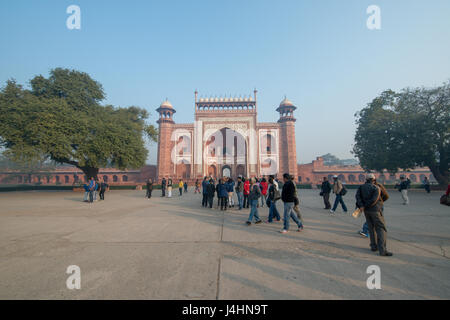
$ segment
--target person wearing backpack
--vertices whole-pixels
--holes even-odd
[[[272,223],[274,217],[278,221],[282,220],[276,206],[276,201],[278,201],[281,197],[280,191],[279,191],[277,182],[272,178],[274,177],[270,177],[269,180],[268,195],[267,204],[269,207],[269,214],[268,218],[267,223]]]
[[[376,181],[376,179],[374,179],[374,184],[381,189],[381,200],[383,201],[383,205],[389,198],[389,196],[387,191],[385,187],[381,184]],[[367,221],[363,223],[362,230],[358,231],[360,235],[367,238],[369,237],[369,230],[368,226]]]
[[[257,205],[258,207],[258,200],[261,196],[261,191],[259,186],[256,182],[256,178],[252,178],[251,181],[250,191],[249,198],[251,209],[249,216],[249,217],[246,223],[248,226],[251,225],[253,218],[255,218],[255,224],[258,224],[262,222],[259,216],[258,210]]]
[[[348,212],[347,208],[343,200],[343,196],[347,193],[346,189],[338,178],[338,176],[334,175],[333,177],[334,181],[333,188],[333,192],[336,196],[335,201],[333,207],[330,211],[331,214],[334,214],[339,204],[340,203],[345,214],[346,213]]]
[[[393,254],[386,249],[386,232],[387,234],[386,226],[383,214],[383,204],[382,189],[375,184],[375,176],[372,174],[368,174],[366,178],[366,183],[358,188],[356,195],[356,204],[357,208],[362,209],[364,212],[368,226],[370,241],[370,247],[372,252],[378,251],[381,256],[392,256]]]

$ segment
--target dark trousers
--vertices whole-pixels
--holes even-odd
[[[93,203],[91,202],[93,202],[94,194],[95,191],[93,190],[91,191],[89,191],[89,202]]]
[[[249,208],[249,195],[245,195],[244,193],[243,208]]]
[[[179,188],[179,195],[182,196],[183,190],[182,188]]]
[[[205,203],[205,207],[208,205],[209,205],[209,208],[212,208],[213,202],[213,196],[209,196],[208,198],[207,196],[207,205]]]
[[[331,193],[323,193],[323,200],[325,205],[325,209],[331,209],[331,204],[329,200],[330,194]]]
[[[221,210],[225,210],[227,209],[228,197],[220,197],[220,204]]]
[[[386,251],[386,232],[387,232],[384,218],[382,214],[382,209],[379,210],[367,211],[364,212],[368,226],[369,235],[370,241],[370,247],[373,249],[377,249],[382,256]]]
[[[203,207],[207,207],[208,202],[209,198],[208,200],[208,196],[205,192],[202,196],[202,205]]]
[[[165,193],[166,189],[165,187],[162,187],[162,197],[165,197]]]
[[[341,204],[344,212],[347,212],[347,208],[343,200],[343,196],[339,194],[337,194],[336,197],[333,208],[332,209],[334,212],[337,208],[339,203]]]
[[[148,189],[147,188],[146,196],[147,198],[151,198],[152,194],[152,190]]]
[[[105,200],[104,199],[105,190],[100,190],[99,195],[101,200]]]

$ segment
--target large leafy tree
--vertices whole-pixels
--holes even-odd
[[[51,71],[49,78],[37,76],[30,81],[31,89],[27,90],[13,80],[9,80],[0,93],[0,145],[5,148],[5,155],[14,161],[23,163],[40,160],[47,160],[74,165],[83,171],[87,176],[96,178],[100,167],[113,166],[122,169],[139,167],[145,164],[148,152],[144,146],[145,135],[155,142],[157,137],[156,129],[145,122],[149,114],[143,109],[137,107],[117,108],[110,105],[103,106],[99,103],[105,98],[102,86],[87,74],[79,71],[58,68]]]
[[[385,168],[391,172],[396,172],[398,168],[407,169],[419,166],[427,166],[441,185],[448,185],[450,178],[449,166],[450,162],[450,81],[441,86],[433,88],[408,88],[399,93],[389,90],[384,92],[356,114],[357,129],[353,151],[359,159],[362,166],[367,170],[374,170],[381,171]]]

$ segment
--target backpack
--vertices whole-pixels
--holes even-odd
[[[340,193],[341,196],[345,196],[347,194],[347,190],[344,185],[342,185],[342,189]]]

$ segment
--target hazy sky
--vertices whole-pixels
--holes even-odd
[[[246,0],[136,1],[60,0],[48,1],[2,0],[0,4],[0,84],[13,77],[22,85],[39,73],[48,76],[48,70],[57,67],[73,68],[88,73],[103,85],[107,96],[105,103],[121,106],[137,105],[151,111],[151,123],[156,121],[156,109],[167,96],[176,109],[175,120],[178,124],[194,122],[194,90],[198,90],[200,96],[221,95],[250,95],[255,87],[259,90],[258,121],[271,122],[278,120],[276,108],[285,95],[298,106],[296,128],[297,155],[299,163],[309,162],[319,155],[330,152],[341,158],[350,158],[355,130],[355,113],[386,88],[397,90],[410,86],[434,86],[450,79],[450,1],[394,0],[336,0],[282,1]],[[66,27],[67,7],[73,3],[81,8],[81,30],[70,30]],[[381,30],[369,30],[366,25],[368,5],[379,5],[381,12]],[[149,163],[155,163],[156,149],[156,145],[150,146]]]

